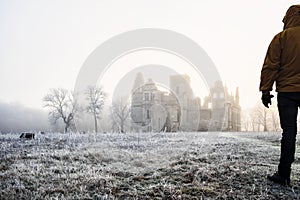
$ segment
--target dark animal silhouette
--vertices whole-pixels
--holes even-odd
[[[35,134],[33,133],[25,132],[27,133],[22,133],[20,136],[20,138],[29,139],[34,139],[35,138]]]

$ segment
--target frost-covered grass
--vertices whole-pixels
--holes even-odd
[[[300,199],[300,168],[298,158],[293,166],[292,182],[293,187],[289,188],[270,183],[266,179],[266,175],[276,170],[280,149],[280,133],[236,133],[216,132],[184,133],[142,133],[120,134],[116,133],[80,134],[68,134],[52,133],[37,136],[35,140],[20,140],[19,135],[9,134],[0,136],[1,145],[0,150],[0,199]]]

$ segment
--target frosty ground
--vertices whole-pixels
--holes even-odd
[[[0,199],[300,199],[300,169],[298,155],[293,166],[292,181],[292,187],[286,187],[274,184],[266,180],[266,175],[276,171],[280,148],[280,133],[274,133],[196,132],[179,132],[177,133],[134,133],[126,134],[110,133],[70,134],[50,133],[43,135],[39,135],[33,140],[21,140],[17,134],[4,134],[0,135],[1,146],[0,151]]]

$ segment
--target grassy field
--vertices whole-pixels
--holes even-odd
[[[70,134],[50,133],[43,135],[39,135],[33,140],[25,140],[19,139],[19,135],[9,134],[0,135],[1,146],[0,151],[0,199],[300,199],[300,169],[298,155],[293,166],[292,181],[292,187],[285,187],[274,184],[266,180],[266,175],[276,171],[280,150],[280,133],[238,133],[214,132],[192,133],[183,132],[181,133],[145,133],[125,134],[111,133],[101,134]]]

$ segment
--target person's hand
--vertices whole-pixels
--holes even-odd
[[[275,96],[269,93],[271,92],[262,92],[262,98],[261,96],[262,103],[263,103],[265,107],[269,108],[269,103],[271,106],[271,98],[272,98]]]

